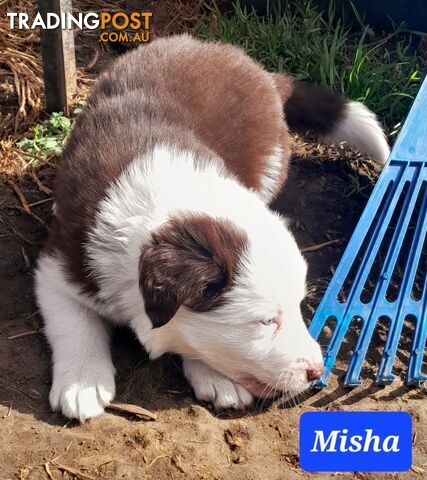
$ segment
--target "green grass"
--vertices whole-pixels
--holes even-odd
[[[363,193],[364,190],[370,186],[368,185],[361,186],[360,182],[360,178],[358,174],[354,173],[348,174],[348,176],[349,184],[347,192],[345,193],[345,197],[349,197],[354,195],[361,194],[366,197]]]
[[[62,153],[63,146],[66,138],[71,128],[71,120],[63,115],[61,112],[53,112],[49,118],[42,123],[32,128],[32,138],[23,138],[16,145],[29,155],[24,155],[24,159],[31,163],[37,163],[43,160],[50,154],[54,154],[58,156]]]
[[[362,101],[381,117],[391,135],[399,130],[399,124],[405,117],[420,85],[420,60],[414,50],[413,34],[405,31],[403,26],[394,26],[394,32],[379,39],[359,15],[360,28],[351,31],[343,17],[337,13],[332,2],[327,13],[322,14],[311,1],[303,2],[290,0],[285,8],[265,17],[246,10],[236,3],[231,12],[223,13],[214,7],[210,13],[201,19],[196,30],[198,37],[221,40],[242,46],[250,56],[259,61],[270,71],[285,71],[293,74],[299,79],[321,84],[352,99]]]

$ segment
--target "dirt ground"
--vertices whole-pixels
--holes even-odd
[[[28,175],[18,180],[14,189],[4,181],[0,187],[0,479],[92,479],[96,478],[119,479],[284,479],[331,478],[332,474],[316,475],[305,473],[299,468],[298,449],[298,422],[302,412],[316,410],[401,410],[409,412],[413,419],[413,469],[404,475],[380,474],[343,474],[347,478],[394,478],[419,479],[427,477],[427,406],[424,389],[410,389],[404,386],[403,379],[409,354],[410,330],[406,327],[395,368],[398,378],[390,387],[375,387],[373,381],[385,330],[378,328],[363,371],[365,383],[352,391],[340,387],[356,336],[356,327],[349,333],[328,387],[323,391],[310,393],[292,403],[284,404],[279,399],[240,413],[224,412],[217,415],[209,406],[197,402],[181,374],[179,359],[170,356],[150,363],[142,348],[128,330],[117,330],[114,337],[114,358],[118,373],[118,401],[140,405],[157,414],[157,421],[145,421],[131,415],[110,412],[83,425],[72,422],[50,411],[48,401],[50,381],[50,352],[41,331],[42,323],[33,300],[33,270],[40,247],[46,235],[51,206],[50,193]],[[288,183],[273,206],[292,219],[298,242],[302,248],[333,240],[337,242],[305,254],[309,264],[310,295],[303,307],[304,316],[309,320],[351,234],[372,187],[372,164],[356,158],[351,161],[327,150],[299,142]],[[51,188],[54,175],[54,165],[46,165],[36,172],[43,186]],[[351,188],[350,175],[357,176],[363,191],[349,195]],[[17,190],[24,195],[32,215],[24,212]]]

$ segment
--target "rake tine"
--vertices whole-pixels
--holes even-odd
[[[414,170],[413,175],[417,181],[412,181],[410,190],[406,196],[402,210],[405,213],[399,217],[398,222],[394,230],[392,238],[380,273],[378,282],[375,289],[373,297],[370,303],[372,305],[368,319],[363,324],[354,353],[351,359],[349,368],[344,381],[345,386],[355,386],[360,384],[359,376],[362,365],[378,319],[381,315],[382,302],[380,301],[385,299],[387,290],[408,228],[423,181],[422,168],[413,167]],[[400,319],[401,315],[397,314],[397,318],[390,319],[392,327],[389,331],[393,331],[393,336],[399,338],[403,320]],[[399,308],[399,313],[403,306],[400,301]],[[394,355],[390,357],[392,363],[394,359]],[[387,349],[385,354],[389,355],[389,350]]]
[[[421,374],[421,369],[424,353],[424,349],[427,338],[427,276],[425,279],[423,295],[420,301],[420,306],[422,305],[420,311],[420,315],[417,320],[415,332],[407,374],[406,381],[408,385],[419,385],[426,381],[427,381],[427,375]]]
[[[401,290],[399,294],[399,301],[403,306],[406,311],[399,312],[402,323],[406,316],[411,315],[415,316],[416,320],[416,327],[412,347],[412,352],[407,374],[407,382],[412,383],[425,377],[421,376],[421,366],[426,335],[425,332],[427,327],[426,314],[426,299],[427,295],[425,292],[419,301],[415,301],[410,297],[427,232],[427,188],[426,188],[420,209],[420,213],[414,234],[407,264]],[[384,355],[381,361],[377,378],[377,383],[382,384],[389,383],[394,377],[391,372],[392,367],[398,344],[399,337],[397,333],[394,334],[390,331],[384,350]]]
[[[335,361],[337,355],[343,341],[345,335],[349,327],[352,317],[348,315],[343,316],[339,322],[338,322],[326,351],[325,350],[324,359],[325,371],[323,375],[316,383],[316,388],[321,388],[325,386],[331,370]]]

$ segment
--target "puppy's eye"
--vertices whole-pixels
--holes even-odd
[[[261,320],[261,322],[262,324],[267,326],[272,324],[275,323],[275,319],[273,318],[272,318],[265,320]]]

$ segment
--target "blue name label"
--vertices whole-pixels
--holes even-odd
[[[412,463],[412,425],[411,416],[405,412],[306,412],[300,418],[300,465],[305,471],[320,472],[372,472],[376,471],[387,472],[400,472],[408,470]]]

